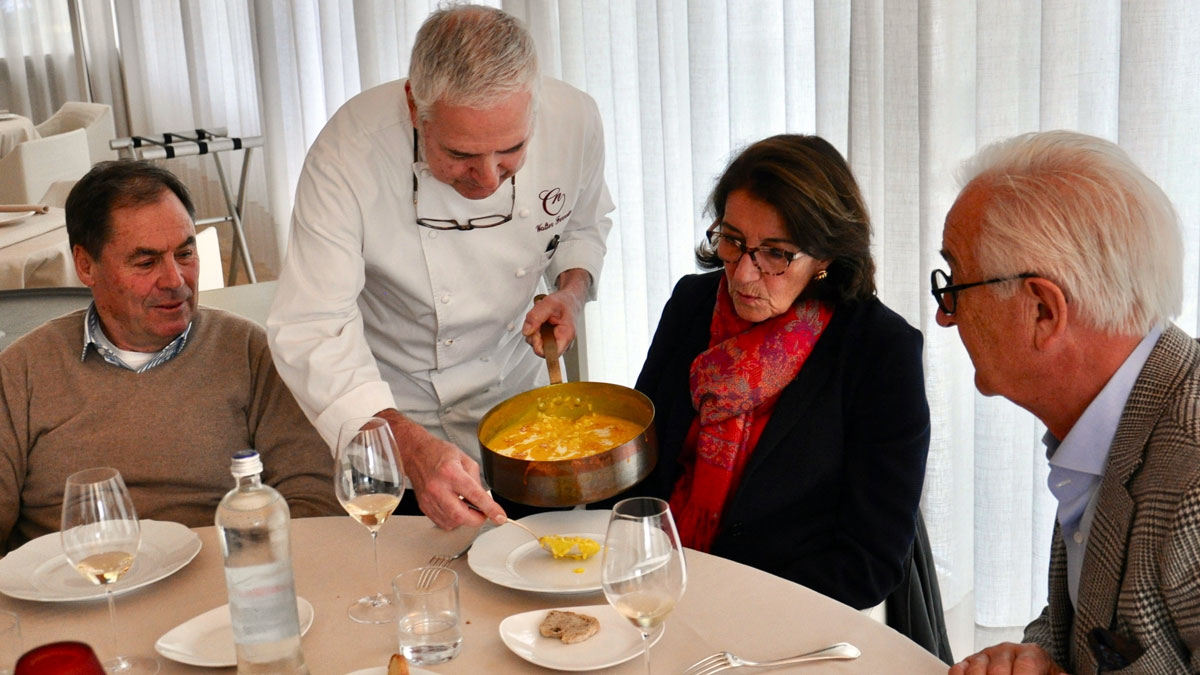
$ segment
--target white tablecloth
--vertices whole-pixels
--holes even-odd
[[[725,649],[756,661],[788,656],[847,640],[863,651],[860,660],[776,669],[771,673],[867,673],[944,674],[946,666],[907,638],[850,608],[789,581],[711,555],[688,550],[688,591],[666,622],[666,633],[651,652],[655,673],[678,673],[700,658]],[[348,517],[298,519],[292,522],[293,563],[297,592],[315,607],[315,619],[301,646],[313,675],[339,675],[363,668],[383,666],[397,647],[395,624],[365,625],[352,622],[345,613],[352,600],[376,588],[368,531]],[[220,552],[214,527],[197,528],[203,547],[195,560],[168,578],[116,598],[116,619],[124,653],[152,655],[154,642],[169,629],[227,601]],[[460,578],[464,644],[461,654],[450,662],[429,668],[435,673],[550,673],[511,654],[499,638],[498,625],[508,615],[537,609],[606,603],[603,594],[555,595],[519,591],[497,586],[473,573],[463,558],[451,564]],[[56,603],[26,601],[0,596],[0,607],[20,615],[25,650],[50,641],[76,639],[91,643],[103,659],[111,655],[107,607],[104,601]],[[382,572],[387,579],[400,571],[424,564],[432,554],[458,551],[474,533],[469,530],[442,532],[423,517],[393,517],[381,530],[378,543]],[[234,669],[201,669],[160,658],[163,673],[234,673]],[[641,657],[595,673],[644,674]]]
[[[25,141],[40,137],[31,120],[22,116],[9,113],[0,114],[0,157],[4,156],[17,145]]]
[[[65,226],[65,212],[59,208],[51,208],[48,213],[33,215],[16,224],[0,225],[0,290],[25,288],[77,286],[82,285],[75,273],[74,266]]]

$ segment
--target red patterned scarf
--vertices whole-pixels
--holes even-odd
[[[716,535],[727,500],[781,390],[796,377],[833,313],[832,307],[815,300],[797,301],[787,312],[759,323],[745,321],[736,314],[725,277],[721,277],[712,320],[710,346],[691,363],[690,386],[694,406],[699,412],[694,458],[685,458],[685,472],[676,485],[670,501],[684,545],[708,552]]]

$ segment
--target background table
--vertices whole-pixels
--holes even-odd
[[[11,113],[2,113],[0,117],[0,157],[4,156],[17,145],[25,141],[40,137],[31,120],[25,117]]]
[[[665,636],[651,651],[655,672],[678,673],[693,662],[716,651],[728,650],[756,661],[792,655],[841,641],[853,642],[864,655],[855,661],[776,669],[772,673],[945,673],[947,666],[900,634],[844,605],[788,581],[724,559],[688,550],[688,586],[684,598],[667,620]],[[349,517],[298,519],[292,522],[293,563],[297,592],[313,604],[316,618],[301,645],[313,675],[339,675],[363,668],[383,666],[397,647],[395,624],[365,625],[352,622],[345,611],[352,600],[375,589],[369,533]],[[153,643],[170,628],[227,601],[220,551],[214,527],[198,528],[203,547],[195,560],[168,578],[116,598],[118,628],[124,653],[154,654]],[[451,565],[459,573],[464,642],[461,654],[447,663],[427,668],[436,673],[504,673],[551,672],[522,660],[502,645],[497,625],[505,616],[535,609],[606,603],[602,593],[559,595],[524,592],[497,586],[471,572],[464,557]],[[93,644],[102,658],[110,656],[108,617],[104,600],[68,603],[39,603],[0,596],[0,607],[20,614],[25,650],[50,641],[76,638]],[[424,517],[395,517],[382,528],[379,538],[381,567],[387,579],[401,571],[424,564],[433,554],[457,551],[474,535],[469,529],[443,533]],[[163,673],[234,673],[236,669],[207,669],[188,666],[160,657]],[[640,657],[599,673],[639,674],[645,672]]]
[[[65,212],[60,208],[51,208],[48,213],[32,215],[19,222],[0,226],[0,290],[42,287],[65,287],[82,285],[75,273],[74,266],[65,225]]]

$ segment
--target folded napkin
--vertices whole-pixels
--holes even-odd
[[[8,205],[0,204],[0,213],[23,212],[32,211],[38,213],[47,213],[50,207],[45,205],[29,204],[16,204]]]

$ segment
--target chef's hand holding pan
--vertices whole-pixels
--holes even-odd
[[[561,273],[556,281],[558,290],[545,296],[534,304],[526,316],[522,329],[526,341],[538,356],[545,356],[539,331],[543,323],[549,322],[554,328],[554,335],[560,352],[566,351],[575,339],[577,317],[581,315],[588,296],[591,284],[591,275],[586,270],[575,268]]]
[[[420,508],[438,527],[448,530],[461,526],[478,527],[486,518],[502,525],[507,519],[505,512],[489,495],[480,482],[478,464],[453,444],[434,436],[395,409],[387,409],[376,414],[389,422],[398,445],[405,474],[411,482]]]

